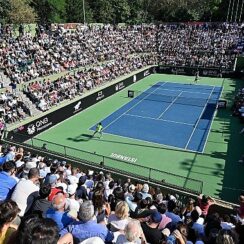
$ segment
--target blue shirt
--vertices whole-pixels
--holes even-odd
[[[10,153],[9,151],[5,157],[6,158],[6,162],[14,160],[15,156],[15,154],[14,153],[10,151]]]
[[[1,171],[3,172],[0,172],[0,199],[1,201],[10,198],[15,186],[16,186],[17,182],[17,181],[6,172],[5,171]]]
[[[63,212],[57,211],[51,208],[49,208],[46,213],[46,217],[49,218],[53,219],[57,224],[59,229],[59,231],[60,231],[68,225],[74,221],[74,219],[70,217],[69,217],[67,212]]]
[[[0,156],[0,165],[3,165],[6,161],[6,156],[2,156],[1,158]]]
[[[166,211],[165,214],[165,215],[171,219],[173,224],[177,224],[177,223],[182,221],[182,220],[179,215],[174,214],[176,213]]]
[[[83,222],[82,221],[73,223],[66,228],[64,229],[60,232],[61,236],[65,235],[67,233],[71,233],[76,240],[80,242],[89,238],[94,237],[100,237],[103,241],[110,242],[112,241],[114,237],[113,233],[108,230],[106,226],[97,223],[96,220],[89,220],[91,221]]]

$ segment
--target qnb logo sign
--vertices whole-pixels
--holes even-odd
[[[52,125],[52,122],[49,122],[48,118],[46,117],[37,121],[33,124],[30,124],[27,128],[27,133],[30,135],[35,134],[33,133],[41,131],[48,127]]]
[[[125,86],[123,82],[121,82],[115,86],[115,90],[118,91],[123,89],[124,87],[125,89]]]
[[[36,130],[35,126],[36,125],[32,124],[28,126],[27,129],[27,133],[30,135],[34,134]]]
[[[217,78],[218,74],[218,71],[216,70],[204,70],[203,72],[203,76],[216,76]]]
[[[97,94],[96,102],[97,101],[102,100],[105,96],[104,97],[103,91],[99,91]]]

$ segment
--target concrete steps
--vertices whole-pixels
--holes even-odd
[[[0,70],[0,83],[2,84],[0,88],[8,88],[10,83],[11,83],[11,80],[6,76],[2,70]]]
[[[17,94],[21,99],[27,106],[30,110],[31,111],[31,115],[34,116],[38,115],[42,113],[42,111],[38,110],[36,107],[36,105],[32,103],[32,102],[22,91],[18,91]]]

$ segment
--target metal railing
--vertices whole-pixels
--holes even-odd
[[[193,193],[198,194],[202,192],[203,182],[201,181],[171,173],[133,163],[124,161],[98,154],[95,152],[91,152],[51,142],[35,138],[28,138],[24,135],[16,133],[10,137],[6,136],[11,144],[11,140],[21,142],[34,148],[41,149],[44,151],[51,152],[59,156],[72,159],[89,162],[96,166],[100,166],[118,171],[121,173],[132,174],[146,181],[159,183],[160,184],[167,185],[179,189]],[[45,147],[42,145],[46,144]]]

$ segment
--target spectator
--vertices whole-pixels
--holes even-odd
[[[202,211],[202,213],[205,217],[208,213],[209,207],[214,204],[215,204],[214,198],[213,200],[211,197],[201,194],[198,199],[199,205]]]
[[[173,200],[169,200],[168,202],[167,211],[165,213],[166,216],[172,220],[172,224],[176,225],[177,223],[182,221],[182,220],[179,215],[175,214],[174,211],[176,208],[176,204]]]
[[[26,213],[24,212],[28,211],[32,204],[34,200],[34,196],[31,194],[34,193],[38,194],[37,193],[39,190],[39,185],[38,187],[40,175],[39,174],[39,170],[35,168],[31,168],[28,174],[28,180],[23,179],[19,181],[11,197],[11,199],[17,203],[21,211],[20,210],[19,216],[23,217],[22,216]]]
[[[117,239],[116,244],[133,243],[147,243],[145,236],[142,229],[139,221],[134,219],[133,219],[129,221],[129,222],[126,226],[124,232],[124,234],[119,235]]]
[[[74,219],[67,214],[69,213],[65,211],[65,207],[66,201],[65,197],[63,193],[57,193],[56,197],[55,195],[52,201],[52,207],[47,210],[46,215],[47,218],[51,218],[52,219],[56,222],[59,229],[59,231],[63,230],[64,228],[74,221]]]
[[[73,185],[75,184],[71,185],[68,185],[67,190],[68,198],[66,200],[67,204],[66,202],[66,209],[68,209],[70,214],[71,215],[75,218],[77,218],[77,215],[80,208],[80,202],[75,199],[75,196],[77,185]]]
[[[142,189],[141,192],[143,199],[146,199],[148,197],[152,199],[152,198],[151,194],[147,193],[149,192],[149,188],[148,184],[144,184]]]
[[[17,181],[11,176],[14,174],[15,170],[15,165],[13,161],[9,161],[3,164],[3,169],[0,173],[0,183],[1,181],[0,190],[0,201],[3,201],[10,198],[14,190],[15,185],[16,187]]]
[[[113,234],[104,225],[96,223],[96,219],[94,215],[94,207],[91,201],[87,201],[83,203],[82,202],[78,215],[79,222],[74,223],[69,225],[64,229],[61,232],[61,236],[62,236],[67,233],[71,233],[73,235],[75,242],[80,242],[85,240],[91,237],[100,237],[103,241],[110,242],[113,240]]]
[[[149,221],[145,222],[144,222],[141,224],[143,232],[148,243],[153,243],[157,244],[158,243],[162,243],[164,236],[163,236],[161,231],[158,228],[159,225],[162,219],[162,218],[161,214],[157,211],[154,211],[150,216]]]
[[[20,210],[15,202],[11,200],[7,200],[4,202],[0,203],[0,243],[8,243],[8,241],[17,229],[18,228],[17,226],[13,224],[13,222],[17,216]]]
[[[220,230],[216,239],[216,244],[234,244],[238,243],[238,238],[237,233],[233,230],[229,230],[224,229]]]
[[[47,210],[51,207],[51,203],[52,202],[48,201],[48,197],[50,194],[51,190],[51,186],[48,184],[43,184],[40,186],[39,195],[34,201],[31,207],[28,212],[28,214],[32,214],[31,213],[35,214],[35,213],[45,218]]]
[[[120,201],[122,202],[118,202],[115,209],[115,213],[110,215],[108,219],[108,223],[110,224],[110,230],[114,232],[121,230],[124,230],[125,226],[127,225],[130,220],[129,215],[129,208],[126,202],[124,201]]]

